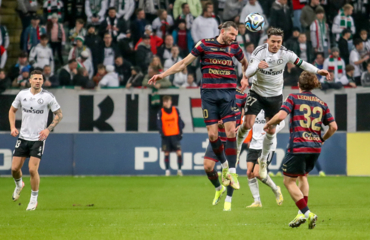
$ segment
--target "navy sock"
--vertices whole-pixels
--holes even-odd
[[[166,170],[169,170],[169,155],[164,157],[166,158],[164,159],[165,163]]]
[[[237,149],[236,142],[236,137],[232,138],[227,138],[227,140],[225,144],[225,154],[229,164],[229,168],[235,168],[237,156],[236,158],[236,151],[237,153],[236,147]]]
[[[228,196],[232,197],[234,189],[235,188],[230,187],[232,186],[227,186],[227,196]]]
[[[208,178],[212,184],[213,184],[215,188],[217,188],[221,185],[220,184],[217,171],[214,169],[210,172],[206,172],[206,173],[208,177]]]
[[[182,155],[178,156],[177,162],[178,164],[178,169],[181,170],[182,164]]]
[[[221,141],[219,137],[216,141],[210,141],[210,143],[215,154],[217,156],[221,163],[225,163],[226,162],[226,158],[224,150],[224,146]]]

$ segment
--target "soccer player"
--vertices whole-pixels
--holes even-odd
[[[239,110],[235,103],[235,91],[237,84],[237,76],[234,68],[233,57],[243,64],[243,78],[241,81],[242,91],[244,91],[248,85],[248,81],[245,75],[245,71],[248,65],[248,63],[241,48],[235,40],[238,33],[237,26],[234,22],[228,21],[219,26],[220,31],[220,35],[209,39],[203,39],[197,43],[189,55],[164,72],[154,76],[149,80],[149,84],[154,84],[158,81],[172,74],[182,71],[199,56],[201,60],[202,75],[201,92],[202,105],[204,121],[207,126],[207,129],[210,143],[215,154],[221,162],[222,166],[222,181],[225,186],[231,185],[235,189],[241,188],[236,173],[236,139],[235,134],[236,116],[240,114]],[[222,120],[225,127],[225,131],[227,138],[224,147],[218,135],[218,120]]]
[[[32,71],[29,80],[31,87],[27,89],[20,91],[13,102],[9,112],[9,119],[12,137],[16,137],[19,133],[15,126],[15,116],[18,109],[22,108],[22,123],[19,137],[16,143],[13,155],[12,166],[11,170],[16,186],[12,197],[13,201],[17,201],[24,186],[22,179],[22,173],[21,169],[26,159],[29,158],[29,167],[31,190],[32,188],[30,201],[26,210],[35,210],[37,206],[37,202],[40,179],[38,171],[39,165],[44,151],[45,141],[50,133],[62,119],[62,111],[55,97],[49,92],[43,89],[42,86],[44,81],[42,71],[38,70]],[[50,109],[55,116],[51,124],[46,129],[49,111]]]
[[[181,118],[179,110],[174,106],[172,106],[172,100],[171,96],[163,96],[163,107],[157,114],[157,126],[161,135],[162,141],[162,150],[165,155],[165,163],[166,171],[165,175],[170,176],[169,162],[169,158],[170,152],[175,151],[177,155],[178,159],[178,168],[177,175],[181,176],[183,175],[181,170],[182,162],[182,157],[181,146],[180,142],[182,138],[182,130],[184,127],[184,123]]]
[[[276,28],[271,28],[267,31],[268,39],[266,43],[256,48],[251,57],[250,63],[246,72],[246,77],[252,77],[252,86],[247,101],[247,110],[245,114],[245,118],[243,124],[239,127],[237,137],[237,154],[239,159],[241,146],[248,133],[253,126],[257,114],[258,114],[262,108],[265,112],[266,121],[270,120],[280,109],[282,103],[283,73],[286,65],[289,61],[304,70],[330,78],[329,73],[325,70],[321,70],[297,57],[295,53],[286,49],[282,44],[284,32],[280,29]],[[262,153],[258,160],[259,164],[259,174],[262,179],[266,178],[267,174],[267,156],[271,149],[272,143],[276,133],[276,128],[269,128],[266,132],[263,142]]]
[[[283,201],[283,196],[281,192],[280,187],[275,184],[268,174],[265,179],[259,176],[259,166],[257,161],[261,154],[262,150],[263,139],[266,133],[263,128],[266,123],[264,110],[261,110],[257,117],[252,129],[249,133],[249,135],[252,135],[248,152],[247,159],[247,172],[249,187],[253,197],[255,201],[250,205],[246,208],[262,207],[260,196],[258,183],[257,178],[265,184],[271,188],[274,194],[278,205],[282,205]],[[269,154],[267,158],[267,165],[270,164],[274,155],[277,143],[276,134],[273,140],[273,145]],[[283,120],[277,127],[276,131],[277,133],[286,126]]]
[[[218,174],[215,168],[216,163],[220,161],[213,151],[211,144],[208,144],[204,157],[204,168],[209,180],[214,186],[216,190],[215,196],[212,204],[217,205],[227,188],[227,194],[224,205],[224,211],[231,211],[231,204],[233,192],[234,189],[229,185],[226,188],[220,184]],[[246,101],[247,95],[240,90],[236,88],[236,104],[239,109],[241,113],[238,117],[236,121],[236,126],[239,126],[241,122],[241,117],[244,112],[244,109]],[[224,126],[221,119],[218,123],[218,133],[221,141],[224,146],[227,139]]]
[[[326,103],[313,94],[311,90],[320,86],[320,84],[315,74],[304,71],[300,75],[298,83],[299,89],[299,94],[290,94],[285,101],[280,110],[264,127],[265,131],[274,128],[290,114],[290,137],[286,155],[283,161],[284,184],[299,209],[299,213],[289,224],[290,228],[298,227],[307,220],[309,229],[313,229],[316,225],[317,215],[311,212],[308,207],[309,184],[308,183],[307,175],[313,168],[320,154],[321,150],[322,144],[334,134],[337,129],[337,125]],[[330,126],[325,134],[321,137],[322,124]],[[298,187],[296,183],[298,177],[299,183]]]

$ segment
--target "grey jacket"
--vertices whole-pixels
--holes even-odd
[[[228,20],[232,19],[238,15],[239,15],[243,7],[243,2],[238,0],[230,0],[226,1],[223,13],[223,18],[225,21]]]
[[[31,7],[31,0],[17,0],[18,4],[17,10],[18,10],[24,13],[25,14],[29,12],[37,12],[37,10],[42,6],[37,2],[39,1],[34,1]]]

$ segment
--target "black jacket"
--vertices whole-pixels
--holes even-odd
[[[124,60],[122,65],[120,66],[115,65],[115,70],[119,77],[120,82],[120,86],[124,86],[126,85],[128,80],[131,76],[131,70],[132,64],[126,60]]]
[[[338,42],[338,46],[340,53],[341,59],[342,57],[346,65],[350,64],[349,63],[349,60],[350,52],[348,48],[348,41],[342,37],[341,36]]]
[[[3,78],[5,79],[0,79],[0,94],[5,91],[5,90],[11,86],[11,80],[7,77]]]
[[[93,48],[92,52],[94,51],[96,52],[96,56],[98,64],[102,64],[104,61],[105,55],[104,57],[105,47],[106,49],[105,43],[102,43],[95,51]],[[112,42],[110,47],[112,48],[115,55],[114,58],[120,55],[120,53],[119,49],[116,44]]]
[[[157,55],[161,60],[161,62],[163,65],[166,59],[164,57],[165,50],[167,50],[170,54],[171,52],[171,48],[167,48],[166,49],[165,44],[162,44],[161,46],[157,48]]]
[[[66,69],[62,68],[59,73],[59,78],[60,86],[73,86],[73,83],[72,76]]]
[[[274,2],[271,9],[270,14],[270,20],[269,22],[271,27],[281,28],[284,32],[284,40],[286,40],[291,36],[292,30],[292,25],[293,27],[292,21],[291,14],[292,16],[291,9],[287,6],[285,6],[285,12],[283,6]]]
[[[301,53],[300,46],[300,44],[296,38],[292,38],[288,40],[285,46],[290,50],[294,52],[299,57]],[[310,41],[306,41],[306,50],[307,62],[309,63],[313,63],[315,56],[314,51],[312,45]]]
[[[21,75],[20,70],[22,70],[18,67],[20,67],[19,63],[17,63],[11,67],[8,73],[7,77],[9,77],[11,81],[12,81],[20,75]],[[27,63],[31,73],[32,70],[33,72],[33,67]]]
[[[158,111],[157,116],[157,127],[162,137],[165,135],[163,135],[162,124],[162,108]],[[181,117],[179,110],[175,107],[176,110],[178,115],[178,123],[180,134],[178,135],[182,135],[182,131],[185,126],[185,125]],[[170,109],[166,109],[164,108],[167,113],[170,114],[172,113],[172,106]]]
[[[118,47],[121,54],[124,58],[132,63],[136,62],[135,61],[135,56],[136,52],[134,51],[134,47],[135,47],[133,42],[131,38],[123,38],[125,39],[121,39],[118,43]]]
[[[86,87],[89,81],[89,78],[79,74],[78,74],[74,76],[73,81],[73,85],[76,86],[80,86],[84,88]]]
[[[131,83],[133,87],[138,87],[142,86],[142,82],[144,78],[144,76],[142,72],[139,72],[139,73],[135,75],[130,75],[132,76],[128,79],[127,83]]]
[[[147,73],[147,69],[153,57],[153,53],[151,52],[151,48],[150,44],[149,47],[144,44],[145,43],[140,43],[138,46],[136,53],[135,59],[136,65],[140,67],[141,71],[145,74]]]
[[[85,45],[90,49],[92,54],[92,58],[94,69],[94,75],[97,71],[97,66],[99,63],[99,51],[95,51],[102,45],[102,40],[99,35],[95,34],[87,34],[85,38]]]
[[[127,29],[127,24],[124,18],[120,19],[117,18],[117,28],[120,30],[117,32],[117,36],[114,36],[112,33],[113,42],[117,42],[117,38],[120,33],[126,33]],[[113,18],[112,20],[109,16],[107,17],[106,17],[100,26],[99,33],[99,35],[103,38],[105,33],[108,31],[106,29],[108,25],[107,19],[108,17],[111,22],[112,25],[114,22]]]

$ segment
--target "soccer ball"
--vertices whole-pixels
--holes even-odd
[[[264,26],[265,22],[265,21],[264,17],[261,14],[257,13],[252,13],[248,15],[245,20],[245,26],[249,31],[253,32],[257,32],[262,30]]]

